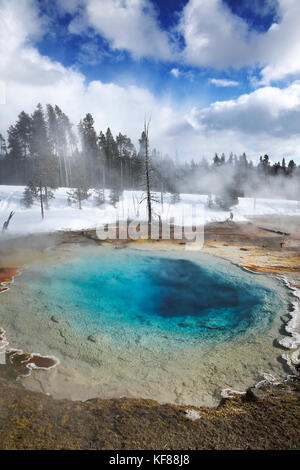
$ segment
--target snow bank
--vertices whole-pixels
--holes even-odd
[[[112,205],[108,204],[103,208],[96,207],[94,193],[87,201],[83,202],[83,207],[81,211],[74,205],[70,207],[67,203],[67,188],[60,188],[55,191],[55,199],[50,202],[50,209],[45,212],[45,219],[41,221],[40,208],[37,201],[31,209],[24,208],[21,202],[24,190],[24,186],[0,186],[0,226],[5,221],[11,211],[16,212],[9,226],[9,230],[5,236],[62,230],[73,230],[93,228],[100,224],[114,222],[116,210]],[[249,216],[284,214],[289,215],[300,215],[300,205],[299,201],[267,199],[239,198],[239,205],[232,209],[235,221],[246,221]],[[207,195],[200,195],[182,194],[180,202],[173,207],[170,203],[170,196],[166,195],[164,199],[163,214],[160,202],[154,204],[154,213],[162,215],[162,219],[168,219],[172,213],[181,214],[183,204],[189,205],[196,204],[200,209],[201,214],[196,223],[224,221],[229,217],[229,212],[215,208],[211,209],[207,207]],[[142,197],[142,192],[134,191],[125,191],[123,199],[118,205],[118,213],[121,219],[134,218],[138,205],[141,217],[146,219],[146,203],[139,204],[138,202]],[[105,194],[108,201],[109,197],[108,189]],[[156,196],[160,201],[160,195]]]

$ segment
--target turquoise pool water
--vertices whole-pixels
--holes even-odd
[[[198,256],[197,260],[163,254],[155,254],[127,249],[93,252],[93,255],[83,253],[62,263],[48,268],[32,282],[30,288],[36,292],[36,296],[43,297],[51,310],[62,314],[71,321],[74,327],[84,335],[105,331],[109,331],[118,341],[122,341],[121,329],[134,333],[149,334],[161,332],[167,335],[175,335],[183,340],[196,339],[200,341],[228,341],[239,335],[248,336],[260,329],[260,333],[270,325],[278,308],[282,308],[281,299],[266,281],[264,277],[254,275],[228,263],[206,256]]]
[[[102,246],[71,246],[69,252],[52,252],[41,260],[28,264],[10,290],[1,295],[0,316],[1,326],[5,327],[11,345],[30,351],[54,355],[60,359],[60,366],[48,373],[42,371],[25,380],[27,385],[35,390],[42,385],[42,390],[58,398],[86,399],[97,396],[106,398],[125,396],[150,398],[163,402],[181,403],[212,406],[218,404],[222,387],[243,390],[260,380],[262,372],[268,372],[279,378],[285,375],[276,343],[282,323],[281,316],[288,312],[289,292],[278,280],[269,276],[252,274],[224,260],[198,252],[177,251],[171,252],[138,250],[131,248],[120,250]],[[88,340],[94,334],[96,342]]]

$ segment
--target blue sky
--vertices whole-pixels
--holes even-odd
[[[237,70],[230,68],[223,69],[217,71],[212,68],[178,64],[177,60],[162,61],[158,59],[143,57],[136,59],[126,50],[115,50],[111,48],[106,38],[100,34],[87,29],[79,35],[70,33],[69,26],[77,15],[78,10],[71,14],[65,11],[60,11],[44,0],[39,0],[41,12],[48,15],[52,22],[50,31],[36,44],[40,53],[60,62],[67,66],[74,66],[84,73],[87,81],[100,80],[106,83],[131,84],[146,87],[159,96],[167,93],[177,100],[187,100],[202,105],[206,105],[217,100],[236,99],[240,94],[251,91],[252,87],[249,81],[249,71],[246,66]],[[262,32],[267,30],[277,18],[276,7],[271,8],[269,0],[223,0],[224,4],[229,8],[231,12],[246,21],[250,30]],[[170,32],[176,27],[180,13],[187,4],[189,0],[150,0],[157,13],[157,19],[161,28]],[[236,86],[216,86],[211,83],[210,78],[224,79],[237,82]],[[181,69],[178,78],[169,72],[173,69]],[[180,37],[181,46],[185,41]]]
[[[137,141],[145,113],[152,116],[153,144],[165,152],[194,158],[209,157],[215,152],[245,152],[257,159],[261,153],[270,153],[276,159],[285,155],[299,160],[300,152],[299,132],[300,126],[300,34],[299,30],[300,0],[0,0],[0,17],[4,18],[0,32],[0,83],[6,90],[5,113],[0,114],[0,132],[4,129],[23,108],[30,112],[38,100],[44,104],[55,101],[69,114],[75,125],[86,112],[93,113],[98,130],[110,126],[114,132],[125,131]]]

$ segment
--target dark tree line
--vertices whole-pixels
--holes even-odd
[[[300,167],[292,160],[288,162],[283,158],[281,162],[271,163],[269,156],[260,157],[259,163],[255,165],[244,155],[215,155],[212,162],[205,160],[180,163],[150,147],[147,124],[145,125],[137,149],[128,136],[121,133],[114,137],[109,127],[106,132],[96,131],[92,115],[88,114],[80,121],[77,133],[66,114],[57,106],[47,105],[45,109],[39,104],[31,115],[21,111],[15,124],[9,127],[6,140],[0,133],[0,184],[25,185],[24,204],[29,207],[35,199],[40,202],[42,215],[47,207],[55,189],[59,187],[73,188],[69,190],[69,202],[76,201],[81,208],[81,201],[89,197],[89,188],[95,188],[98,204],[104,202],[105,196],[104,189],[110,189],[110,200],[115,205],[124,189],[146,190],[148,203],[152,196],[152,191],[160,194],[162,204],[165,192],[171,193],[173,203],[179,202],[180,193],[216,194],[220,205],[229,206],[240,196],[257,196],[267,185],[280,195],[283,187],[293,186],[293,191],[283,196],[299,198]]]

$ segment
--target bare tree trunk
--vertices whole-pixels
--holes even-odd
[[[3,225],[2,232],[6,231],[8,228],[10,222],[14,214],[13,210],[11,213],[10,211],[10,214],[7,220],[5,221]]]
[[[149,145],[149,129],[150,119],[147,124],[145,120],[144,126],[145,140],[145,165],[146,187],[147,197],[148,219],[148,224],[151,224],[152,218],[152,212],[151,195],[150,176]]]
[[[43,220],[44,218],[44,212],[43,195],[43,188],[40,184],[39,189],[40,200],[41,214]]]
[[[62,166],[61,155],[58,156],[59,168],[59,186],[63,186]]]
[[[45,207],[48,211],[49,208],[48,197],[48,189],[45,185]]]
[[[133,188],[132,175],[132,161],[130,156],[129,163],[129,188],[131,189]]]
[[[121,156],[120,160],[121,172],[121,191],[123,194],[123,161]]]
[[[105,200],[105,195],[106,179],[106,158],[105,160],[103,152],[101,156],[102,158],[102,180],[103,192],[104,198]]]

